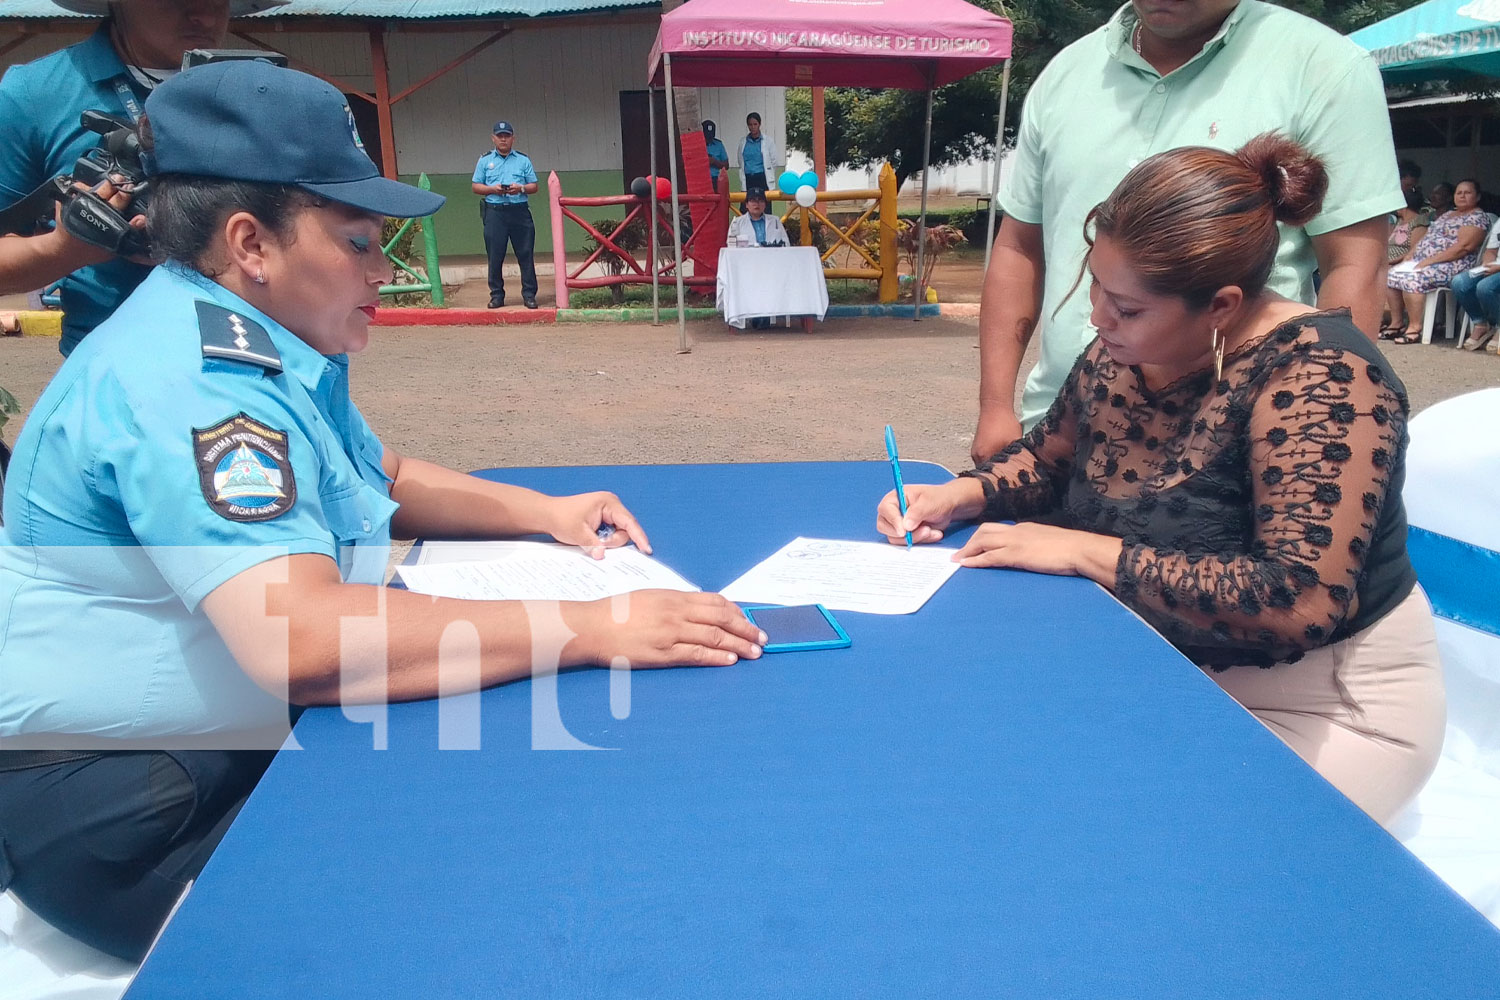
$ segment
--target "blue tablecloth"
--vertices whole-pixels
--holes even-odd
[[[1491,997],[1500,986],[1500,934],[1154,633],[1091,582],[1010,572],[962,570],[915,616],[839,615],[855,644],[848,650],[771,656],[725,669],[646,671],[633,675],[628,718],[611,714],[608,671],[580,670],[558,677],[560,716],[572,737],[613,751],[531,751],[533,684],[516,683],[464,700],[393,705],[386,714],[309,710],[295,731],[305,749],[278,757],[130,990],[132,1000],[167,998],[774,997],[1278,998]],[[875,502],[889,487],[888,465],[875,463],[521,470],[505,478],[551,492],[612,488],[642,517],[663,559],[705,588],[719,588],[795,535],[870,538]],[[482,751],[437,751],[439,715],[479,718]],[[946,480],[939,467],[908,463],[908,482]]]

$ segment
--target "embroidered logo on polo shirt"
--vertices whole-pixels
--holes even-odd
[[[243,412],[211,427],[193,430],[193,449],[203,495],[212,510],[228,520],[249,523],[270,520],[283,514],[294,505],[296,497],[295,481],[289,458],[287,433],[258,423]]]

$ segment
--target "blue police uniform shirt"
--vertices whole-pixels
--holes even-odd
[[[706,152],[709,158],[728,162],[727,150],[722,141],[716,138],[706,143]],[[711,181],[716,183],[721,171],[720,167],[710,165]]]
[[[264,690],[239,668],[199,604],[216,587],[257,564],[294,553],[318,553],[338,560],[345,581],[378,585],[384,578],[394,504],[381,463],[383,447],[349,398],[347,356],[323,356],[292,333],[220,285],[176,264],[159,266],[124,304],[71,354],[37,402],[19,436],[5,491],[0,556],[0,737],[39,733],[71,733],[113,738],[144,738],[286,726],[287,704]],[[204,331],[213,322],[223,327],[215,348]]]
[[[128,120],[138,113],[146,95],[129,74],[109,40],[107,28],[102,27],[88,39],[27,64],[11,67],[0,81],[0,135],[5,136],[5,152],[0,157],[0,208],[12,205],[54,176],[72,172],[76,160],[99,142],[100,136],[79,124],[82,111],[100,110]],[[84,336],[111,314],[148,273],[149,268],[118,258],[80,270],[62,280],[60,295],[64,314],[61,350],[67,356]]]
[[[765,216],[758,219],[752,217],[750,221],[758,244],[764,246],[766,243],[766,225]]]
[[[472,181],[484,185],[537,183],[537,176],[531,161],[524,153],[514,150],[508,156],[503,156],[493,150],[478,159]],[[492,204],[525,204],[529,201],[526,195],[505,195],[489,194],[483,200]]]
[[[747,136],[744,141],[742,154],[743,160],[743,168],[747,174],[764,173],[766,168],[763,156],[761,138],[752,139]]]

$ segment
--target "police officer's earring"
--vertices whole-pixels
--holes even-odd
[[[263,267],[257,271],[257,272],[253,280],[258,284],[266,285],[266,279]]]

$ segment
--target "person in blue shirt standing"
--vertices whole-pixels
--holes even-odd
[[[415,699],[455,692],[440,671],[442,637],[461,622],[478,644],[469,690],[571,665],[726,665],[758,655],[765,638],[732,603],[714,594],[644,591],[598,602],[459,601],[382,588],[391,537],[551,536],[602,558],[606,546],[651,544],[630,511],[609,492],[556,497],[451,471],[385,447],[351,400],[349,354],[365,348],[380,289],[393,275],[379,242],[385,217],[429,216],[444,198],[382,177],[361,146],[345,97],[321,79],[258,61],[231,61],[191,69],[160,85],[146,102],[153,148],[150,236],[166,259],[65,362],[29,414],[5,483],[0,558],[0,881],[36,914],[93,947],[138,961],[280,746],[298,706]],[[354,616],[376,626],[345,636],[342,622]]]
[[[531,161],[525,154],[514,149],[514,129],[510,122],[502,120],[495,123],[492,135],[494,150],[479,158],[472,179],[472,192],[483,196],[481,208],[488,261],[488,277],[491,296],[487,307],[499,308],[505,305],[505,289],[502,271],[508,242],[514,249],[521,273],[522,301],[527,309],[536,309],[538,285],[534,263],[535,227],[527,196],[538,191],[537,176]]]
[[[763,133],[761,115],[752,111],[746,118],[747,134],[740,143],[739,153],[745,191],[755,188],[766,190],[770,188],[769,177],[775,176],[774,172],[781,159],[773,139]]]
[[[717,136],[717,126],[713,120],[705,119],[702,124],[705,141],[706,153],[709,160],[712,187],[716,193],[719,189],[719,178],[722,170],[729,166],[727,150],[723,143]]]
[[[5,154],[0,157],[0,208],[12,206],[55,176],[71,173],[76,159],[98,144],[100,137],[79,124],[82,111],[99,110],[132,122],[140,116],[142,103],[156,84],[177,72],[186,49],[222,47],[230,18],[285,4],[285,0],[100,0],[57,0],[58,6],[82,14],[106,15],[106,21],[86,40],[23,65],[11,67],[0,82],[0,135],[5,136]],[[149,272],[147,263],[119,258],[76,239],[60,228],[37,235],[0,237],[0,293],[29,292],[62,279],[60,295],[64,316],[60,350],[66,356],[88,332],[109,316]],[[128,204],[128,196],[110,191],[117,210]]]

